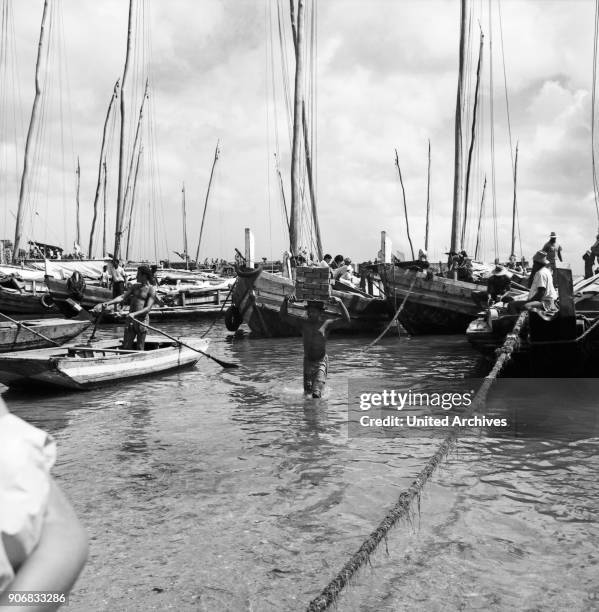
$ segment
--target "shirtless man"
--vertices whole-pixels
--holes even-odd
[[[131,349],[144,350],[147,329],[142,324],[149,324],[149,313],[156,299],[156,287],[152,284],[153,276],[150,268],[145,265],[140,265],[137,271],[137,282],[127,289],[124,294],[96,306],[93,311],[98,312],[110,305],[124,302],[129,304],[128,320],[124,332],[123,349]]]
[[[324,314],[325,303],[320,301],[307,301],[307,320],[299,319],[288,314],[288,307],[289,299],[286,295],[280,310],[281,316],[296,326],[301,326],[304,350],[304,391],[309,394],[311,393],[313,398],[320,398],[325,385],[328,372],[328,356],[326,352],[326,342],[330,331],[343,322],[351,322],[347,309],[339,297],[332,298],[341,308],[343,315],[343,319],[330,317]]]

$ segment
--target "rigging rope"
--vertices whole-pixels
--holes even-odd
[[[337,599],[340,593],[359,569],[369,562],[371,556],[393,527],[402,519],[409,519],[414,502],[420,503],[420,496],[424,487],[438,466],[457,442],[459,428],[455,427],[445,438],[407,489],[400,493],[398,500],[375,529],[352,556],[335,577],[308,606],[307,612],[321,612],[328,609]],[[483,407],[492,384],[518,349],[520,333],[528,317],[528,311],[523,311],[519,316],[512,330],[507,336],[502,346],[497,352],[497,358],[493,367],[486,377],[474,397],[471,406],[459,416],[466,418]]]

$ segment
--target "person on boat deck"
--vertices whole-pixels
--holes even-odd
[[[339,254],[337,255],[336,255],[333,261],[330,265],[330,267],[334,270],[335,270],[343,265],[344,259],[343,255]]]
[[[486,291],[473,291],[472,296],[475,302],[480,306],[484,308],[502,300],[505,295],[510,289],[512,273],[502,266],[497,264],[487,282],[487,287]]]
[[[123,294],[125,290],[125,271],[118,259],[112,259],[108,265],[108,271],[112,279],[112,283],[113,299]]]
[[[108,272],[108,266],[104,265],[100,280],[101,280],[101,285],[104,289],[109,287],[110,280],[110,276]]]
[[[288,307],[289,301],[294,299],[293,297],[285,296],[280,312],[281,316],[295,326],[301,326],[304,350],[303,375],[304,393],[311,394],[313,398],[320,398],[325,387],[328,370],[328,356],[326,350],[326,343],[330,331],[341,324],[350,322],[350,316],[345,306],[340,298],[336,297],[330,298],[338,304],[343,314],[342,318],[325,315],[325,304],[321,301],[307,301],[307,320],[288,315]]]
[[[546,311],[556,311],[555,301],[558,296],[557,292],[553,283],[553,276],[550,267],[550,262],[546,253],[542,251],[538,251],[533,257],[533,269],[535,264],[539,264],[536,272],[526,301],[513,301],[508,304],[508,312],[512,315],[524,310],[540,309]]]
[[[343,264],[333,271],[333,278],[336,280],[342,280],[346,282],[352,282],[353,276],[353,269],[351,259],[348,257],[344,259]]]
[[[147,329],[144,325],[149,324],[149,313],[156,300],[156,288],[152,283],[153,276],[150,268],[146,265],[140,265],[137,271],[137,282],[130,286],[125,293],[95,307],[93,311],[97,312],[112,304],[129,303],[128,322],[124,330],[123,349],[131,349],[144,350]]]
[[[561,262],[563,261],[562,254],[562,247],[557,242],[557,236],[555,232],[551,232],[549,240],[542,248],[541,250],[546,253],[547,259],[549,260],[549,264],[552,271],[555,271],[556,263],[556,258]]]
[[[509,257],[509,260],[507,264],[507,269],[512,271],[517,274],[523,274],[524,270],[521,263],[519,263],[515,254],[511,254]]]
[[[599,234],[597,234],[595,243],[587,250],[583,256],[583,260],[585,261],[585,279],[593,276],[593,266],[596,258],[599,260]]]
[[[320,267],[326,268],[330,267],[331,262],[333,257],[329,254],[325,254],[322,260],[320,261],[319,266]]]

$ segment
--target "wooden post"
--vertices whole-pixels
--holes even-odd
[[[254,236],[250,228],[245,228],[245,258],[246,260],[245,264],[247,268],[252,269],[254,268]]]
[[[391,263],[391,257],[392,245],[391,241],[387,236],[385,231],[381,231],[381,248],[379,253],[380,255],[379,259],[380,259],[382,263]]]
[[[571,339],[576,337],[576,314],[575,305],[573,297],[573,289],[572,272],[569,265],[562,263],[555,271],[554,276],[559,296],[560,339]]]

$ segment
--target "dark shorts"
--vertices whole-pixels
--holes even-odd
[[[115,281],[112,288],[113,294],[113,298],[119,296],[123,294],[125,289],[125,282],[123,281]]]
[[[304,357],[304,391],[307,393],[311,393],[319,398],[325,385],[328,372],[328,356],[326,355],[320,360],[314,362]]]

